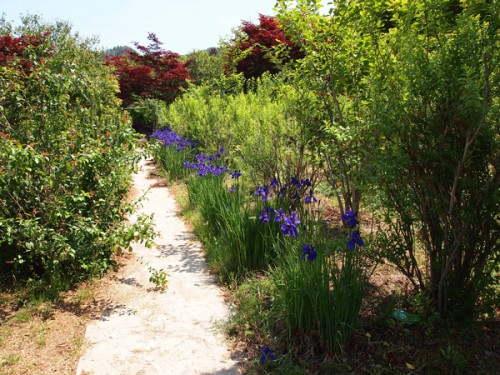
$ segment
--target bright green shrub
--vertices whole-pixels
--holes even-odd
[[[189,61],[188,68],[191,78],[195,85],[201,85],[203,84],[217,81],[224,73],[224,60],[220,50],[214,48],[207,50],[198,50],[190,52],[190,53],[184,57]]]
[[[270,77],[264,77],[257,83],[255,91],[233,93],[229,94],[214,92],[212,86],[191,87],[184,95],[169,106],[168,121],[172,128],[189,138],[199,140],[201,145],[209,152],[215,151],[223,144],[230,153],[229,158],[231,165],[246,172],[254,182],[262,180],[268,180],[279,173],[282,151],[290,148],[290,140],[299,141],[299,129],[297,123],[284,115],[288,97],[279,95],[279,85],[274,83]],[[293,146],[292,154],[299,155],[301,151]]]

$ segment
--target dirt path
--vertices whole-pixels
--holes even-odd
[[[165,187],[153,187],[147,194],[147,199],[143,204],[142,212],[149,214],[153,213],[158,234],[154,248],[148,249],[141,245],[134,245],[135,261],[125,267],[120,278],[111,286],[114,304],[103,318],[93,322],[87,327],[83,352],[77,371],[77,375],[92,374],[148,375],[161,374],[212,374],[223,375],[239,374],[237,362],[231,358],[225,341],[218,328],[227,318],[228,311],[221,294],[212,277],[208,272],[199,243],[193,241],[184,224],[176,215],[175,201]],[[147,177],[153,168],[150,162],[143,160],[140,171],[134,178],[135,187],[146,192],[156,181]],[[157,270],[164,269],[168,274],[168,286],[164,293],[153,289],[155,285],[149,282],[150,266]]]

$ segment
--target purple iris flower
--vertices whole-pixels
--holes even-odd
[[[265,206],[261,213],[261,214],[259,217],[260,221],[265,223],[270,221],[271,219],[271,217],[274,212],[274,211],[271,207],[267,206]]]
[[[349,236],[347,243],[347,245],[350,250],[354,250],[356,248],[356,244],[358,246],[362,246],[365,244],[364,243],[360,235],[360,234],[359,230],[354,230]]]
[[[264,364],[266,360],[273,361],[276,359],[276,358],[274,354],[267,345],[263,345],[261,348],[262,354],[260,358],[260,362]]]
[[[240,177],[241,177],[242,174],[241,174],[240,170],[236,170],[232,172],[230,172],[230,176],[231,174],[232,179],[236,180]]]
[[[305,260],[307,258],[308,261],[312,262],[317,256],[317,254],[315,250],[313,245],[311,245],[303,244],[303,253],[301,257],[302,260]]]
[[[296,186],[296,187],[300,189],[302,186],[301,182],[295,177],[291,177],[291,184]]]
[[[309,195],[308,193],[305,198],[305,203],[310,203],[318,201],[317,200],[315,196],[314,198],[314,194],[313,189],[310,189]]]
[[[311,181],[308,179],[302,179],[300,182],[301,186],[304,187],[311,187],[312,185]]]
[[[166,129],[161,130],[157,130],[152,133],[151,137],[156,138],[166,147],[175,147],[176,151],[180,151],[188,147],[195,147],[195,142],[190,140],[184,140],[182,136],[177,134],[176,132],[172,131],[172,129],[168,127],[164,128]]]
[[[271,198],[269,195],[269,186],[267,185],[262,186],[258,185],[257,188],[254,193],[255,193],[255,195],[261,196],[261,199],[262,201],[271,200]]]
[[[283,211],[283,208],[279,208],[279,210],[275,211],[275,222],[279,222],[284,221],[285,215]]]
[[[342,221],[346,223],[348,227],[353,228],[360,223],[359,222],[357,219],[357,213],[351,210],[347,209],[345,213],[341,215]]]
[[[297,218],[297,214],[295,210],[289,216],[284,215],[283,223],[281,227],[283,234],[288,236],[297,237],[298,233],[298,224],[300,224],[300,220]]]

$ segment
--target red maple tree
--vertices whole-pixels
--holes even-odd
[[[35,68],[29,58],[25,54],[30,53],[30,50],[42,49],[41,51],[37,51],[37,54],[40,64],[44,58],[50,56],[52,53],[52,47],[46,41],[46,40],[50,33],[42,33],[44,34],[32,35],[23,35],[16,37],[8,34],[0,37],[0,66],[8,66],[12,68],[18,65],[27,76]]]
[[[294,60],[303,57],[299,47],[287,38],[275,17],[259,14],[259,26],[248,21],[243,21],[241,30],[239,35],[231,41],[228,51],[226,69],[234,68],[238,73],[242,73],[247,78],[253,78],[260,77],[264,72],[277,73],[280,67],[267,55],[271,48],[280,44],[284,44],[288,50],[288,60]]]
[[[123,100],[124,105],[129,105],[139,97],[159,99],[169,103],[173,101],[181,92],[181,88],[186,86],[187,82],[190,78],[188,68],[188,64],[180,62],[180,55],[170,51],[163,50],[162,44],[154,33],[148,33],[148,39],[151,43],[147,46],[134,43],[139,52],[133,51],[129,51],[124,55],[112,57],[106,56],[107,63],[115,67],[119,82],[120,88],[120,92],[118,96]]]

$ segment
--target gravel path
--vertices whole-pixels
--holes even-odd
[[[223,337],[217,328],[227,319],[228,309],[212,276],[207,272],[204,257],[199,243],[193,241],[184,224],[176,215],[175,202],[166,187],[152,187],[147,194],[147,200],[143,202],[142,212],[154,215],[156,230],[160,232],[152,249],[136,244],[134,250],[137,260],[126,266],[121,277],[113,285],[111,291],[115,305],[103,319],[93,322],[87,327],[83,352],[76,375],[93,374],[133,375],[204,374],[231,375],[239,373],[237,362],[231,358]],[[156,181],[147,177],[153,169],[150,161],[142,161],[140,172],[133,178],[137,190],[147,191]],[[163,293],[154,289],[155,285],[148,281],[150,276],[149,267],[165,270],[168,274],[168,287]]]

